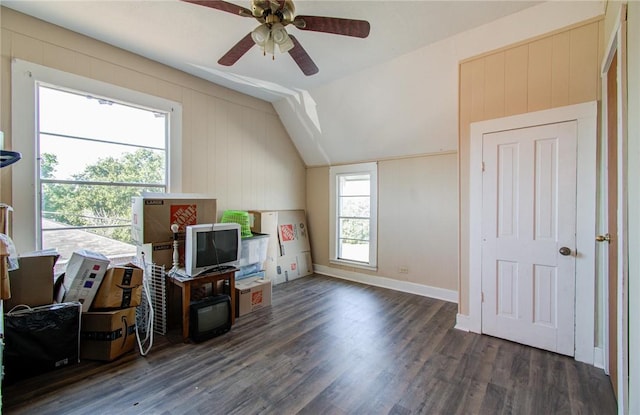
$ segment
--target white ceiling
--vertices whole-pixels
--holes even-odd
[[[256,45],[232,67],[219,66],[216,61],[241,38],[258,25],[256,20],[176,0],[134,1],[61,1],[3,0],[2,5],[97,39],[238,91],[272,102],[277,101],[292,90],[309,90],[345,77],[369,67],[375,66],[448,37],[532,6],[540,1],[409,1],[389,0],[368,1],[350,0],[333,1],[299,0],[295,2],[297,15],[312,15],[362,19],[371,22],[371,35],[363,39],[299,30],[291,25],[286,28],[295,35],[320,69],[318,74],[308,77],[303,75],[288,54],[275,56],[275,61],[263,55]],[[250,8],[250,0],[241,0],[233,3]]]

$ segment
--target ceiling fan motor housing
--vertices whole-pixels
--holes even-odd
[[[294,19],[295,9],[292,0],[252,0],[252,13],[255,18],[260,19],[265,19],[266,23],[272,24],[275,23],[281,23],[284,25],[291,23]]]

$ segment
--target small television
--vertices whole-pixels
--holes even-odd
[[[190,314],[189,329],[191,339],[196,342],[200,342],[222,334],[230,330],[231,326],[231,303],[229,295],[221,294],[205,298],[201,300],[195,301],[190,304]]]
[[[214,224],[207,224],[191,225],[186,227],[185,248],[185,272],[187,276],[194,277],[206,272],[219,272],[236,268],[239,264],[241,252],[241,236],[240,225],[235,223],[218,223]]]

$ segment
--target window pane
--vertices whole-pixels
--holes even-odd
[[[56,183],[42,183],[42,218],[56,222],[58,227],[75,226],[124,225],[131,223],[131,197],[141,195],[143,191],[156,192],[164,192],[164,187],[138,187],[64,184]]]
[[[40,86],[38,94],[38,155],[40,163],[40,206],[42,249],[56,248],[61,256],[57,264],[64,264],[74,250],[85,249],[98,252],[114,259],[135,255],[135,246],[131,244],[131,198],[145,192],[166,192],[166,164],[167,114],[71,92]],[[143,184],[144,186],[127,186],[120,183]],[[80,184],[63,183],[59,181],[76,181]]]
[[[47,178],[60,180],[113,181],[117,182],[165,184],[165,152],[161,150],[153,150],[122,145],[91,141],[41,134],[40,139],[41,169],[41,178]]]
[[[341,218],[340,220],[339,239],[350,239],[360,241],[369,241],[369,219],[351,219]]]
[[[339,239],[339,258],[348,260],[362,262],[366,263],[369,262],[369,243],[365,243],[361,241],[357,241],[346,239]]]
[[[340,202],[339,215],[349,217],[359,217],[368,218],[370,215],[370,197],[353,197],[341,197]]]
[[[91,251],[98,252],[117,262],[127,262],[134,258],[136,254],[136,246],[116,240],[102,234],[119,233],[126,239],[131,239],[131,227],[93,230],[70,229],[42,231],[42,245],[43,249],[55,248],[60,256],[56,264],[60,267],[55,270],[63,271],[66,263],[74,251],[86,249]],[[121,259],[124,261],[117,261]]]
[[[38,90],[40,109],[39,130],[44,132],[103,140],[134,145],[166,149],[166,115],[109,101],[41,86]]]
[[[340,196],[366,196],[370,195],[370,179],[368,174],[363,174],[359,175],[344,175],[340,176],[340,180],[339,193]]]

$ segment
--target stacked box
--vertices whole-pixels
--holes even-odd
[[[202,197],[195,198],[187,197],[183,198],[175,194],[168,194],[155,197],[144,196],[132,198],[132,239],[136,245],[169,241],[173,241],[173,234],[171,230],[171,224],[178,224],[179,239],[184,240],[185,226],[198,224],[215,223],[217,214],[216,205],[216,199]]]
[[[132,198],[132,238],[137,248],[137,257],[141,258],[143,252],[145,262],[165,267],[166,272],[170,271],[173,266],[173,243],[174,235],[171,229],[171,225],[178,224],[178,233],[179,267],[185,267],[184,255],[186,227],[190,225],[216,223],[217,217],[217,199],[199,194],[163,194],[157,193]],[[167,298],[167,313],[174,316],[175,321],[179,321],[180,307],[180,297]],[[156,315],[155,319],[167,319],[166,315]]]
[[[132,264],[128,264],[125,266],[117,266],[108,269],[105,275],[91,306],[91,310],[100,309],[118,309],[139,306],[141,301],[143,286],[143,270]]]
[[[136,307],[130,307],[124,309],[108,311],[94,312],[86,312],[82,314],[81,329],[80,355],[81,359],[111,361],[127,352],[133,350],[136,342]]]
[[[262,308],[271,304],[272,285],[271,280],[260,278],[250,278],[236,283],[236,316],[240,317],[258,309]]]
[[[4,310],[9,311],[14,307],[18,305],[25,305],[33,307],[52,304],[54,292],[54,267],[59,255],[40,255],[34,252],[33,256],[20,256],[18,259],[19,268],[8,272],[11,289],[11,298],[4,300]]]
[[[266,276],[273,281],[273,284],[277,284],[312,274],[313,268],[310,249],[309,236],[304,210],[286,210],[282,211],[250,211],[250,219],[252,231],[264,233],[271,235],[267,250],[267,257],[265,263]]]
[[[267,258],[267,250],[270,239],[271,239],[269,235],[258,233],[252,233],[252,237],[242,238],[241,245],[241,250],[238,268],[239,268],[235,276],[236,280],[246,278],[250,275],[260,271],[264,269],[265,262]]]
[[[63,284],[65,289],[64,298],[64,302],[77,301],[81,303],[83,312],[88,311],[91,305],[109,265],[110,261],[107,257],[101,254],[85,250],[80,250],[72,253],[67,265]]]
[[[164,242],[152,242],[143,244],[137,246],[137,257],[141,258],[144,253],[144,259],[146,263],[152,263],[159,266],[164,266],[166,271],[168,271],[172,268],[173,262],[173,241],[166,241]],[[179,262],[183,267],[184,263],[184,243],[180,242],[178,246],[179,258]]]

